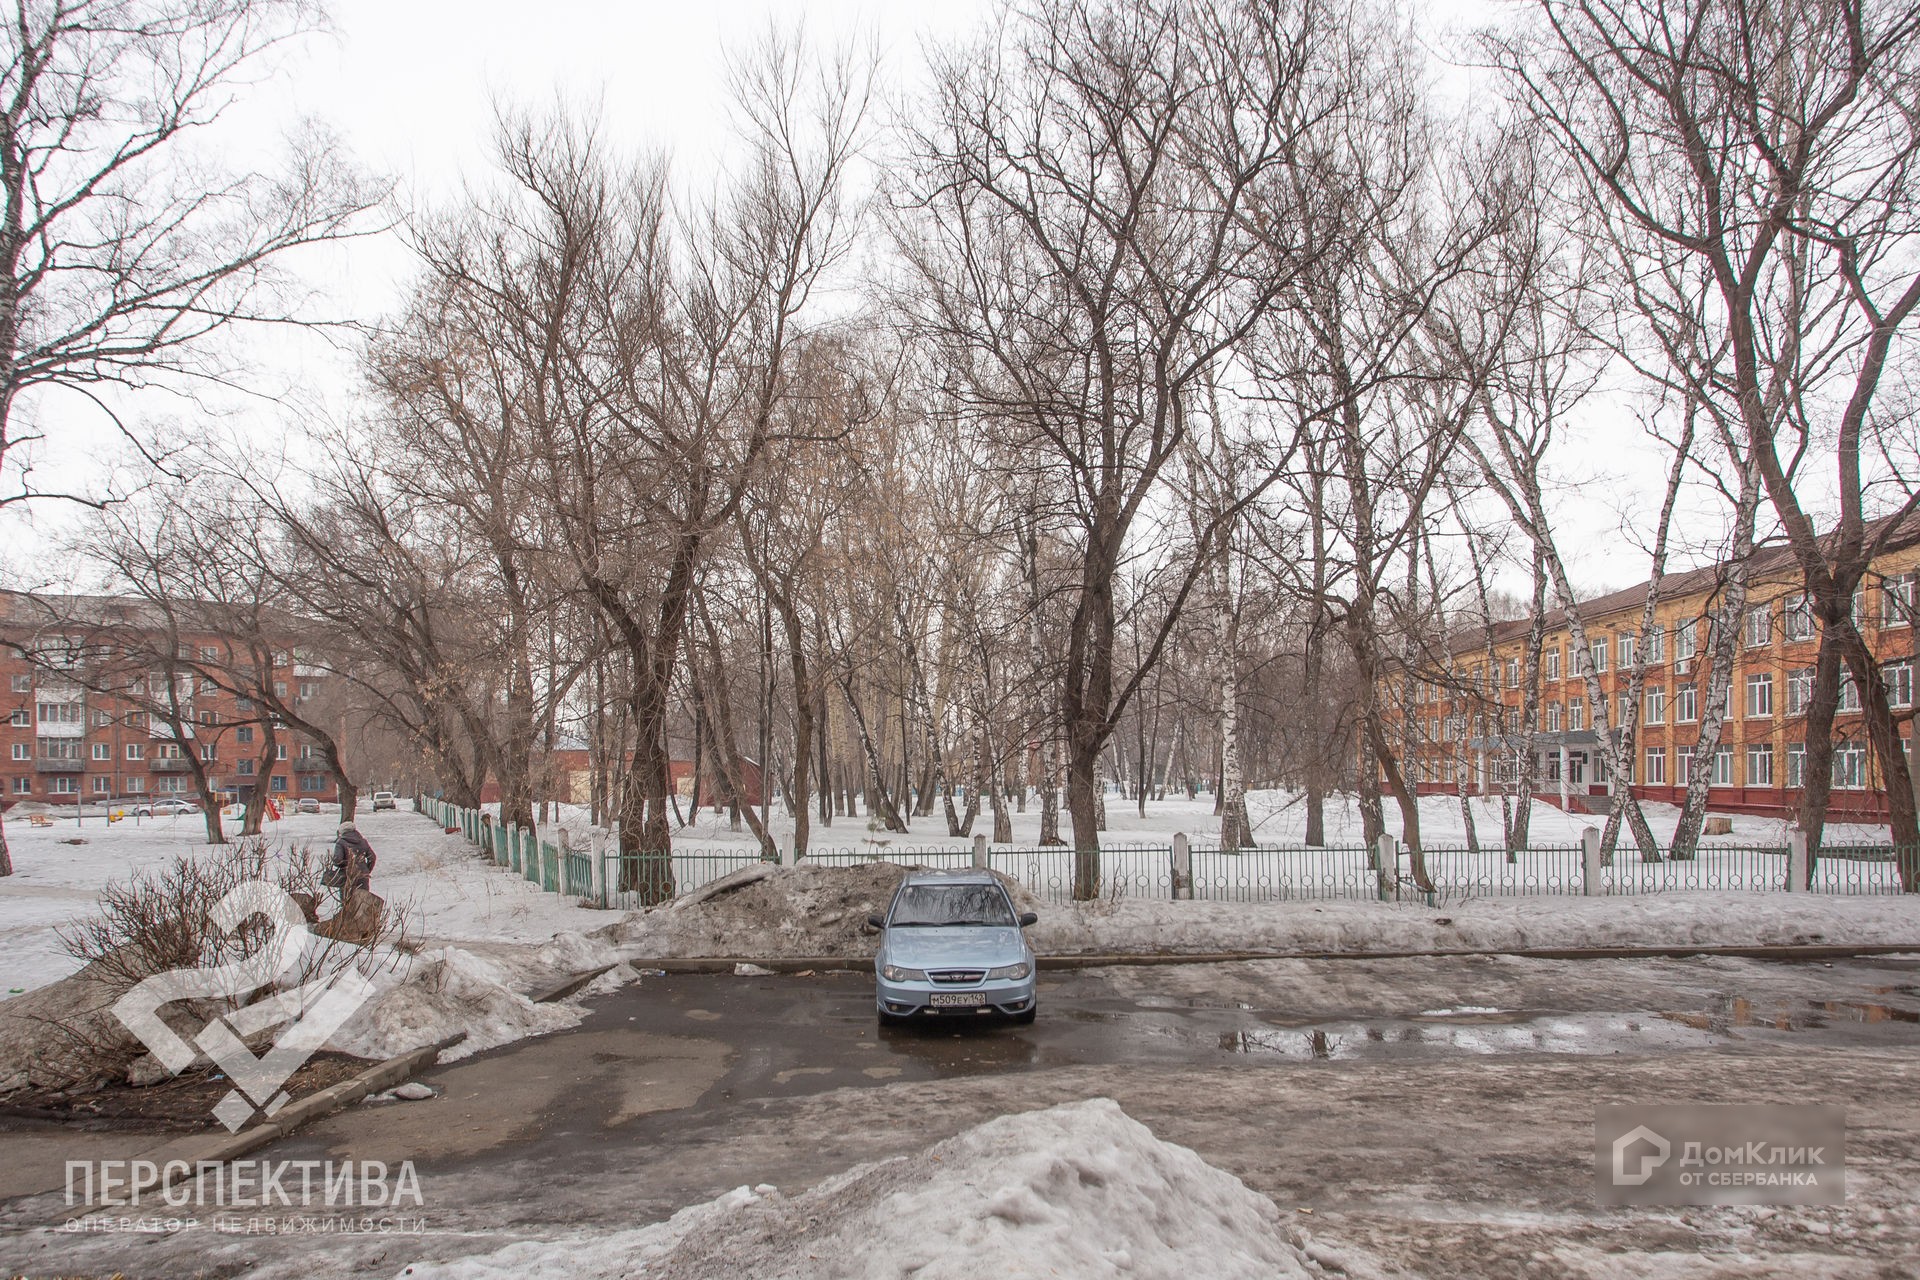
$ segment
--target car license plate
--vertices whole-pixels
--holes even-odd
[[[977,1007],[986,1004],[985,994],[980,992],[937,992],[929,995],[929,1006],[934,1007]]]

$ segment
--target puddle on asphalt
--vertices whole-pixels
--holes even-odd
[[[1920,1012],[1888,1004],[1862,1001],[1755,1001],[1742,997],[1728,997],[1704,1011],[1663,1011],[1659,1017],[1696,1029],[1722,1034],[1735,1034],[1744,1029],[1801,1032],[1822,1030],[1837,1021],[1865,1024],[1882,1023],[1920,1023]],[[1911,991],[1910,988],[1881,989],[1876,994]]]
[[[1431,1021],[1413,1019],[1384,1022],[1329,1023],[1306,1027],[1238,1028],[1217,1032],[1216,1047],[1230,1053],[1307,1060],[1333,1060],[1442,1054],[1493,1055],[1524,1053],[1600,1055],[1657,1048],[1687,1048],[1709,1043],[1716,1037],[1638,1014],[1516,1015],[1503,1018],[1497,1015],[1453,1016]]]

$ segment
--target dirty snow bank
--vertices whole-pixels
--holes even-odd
[[[526,993],[560,977],[617,961],[613,946],[600,939],[576,934],[558,936],[540,948],[497,948],[488,956],[450,946],[415,956],[405,968],[377,979],[378,993],[329,1040],[327,1047],[360,1057],[382,1059],[465,1032],[467,1039],[440,1054],[443,1063],[528,1037],[571,1028],[585,1016],[577,1002],[537,1003]],[[608,983],[633,976],[622,966],[597,980],[592,991],[606,990]]]
[[[406,1267],[408,1280],[472,1280],[668,1276],[686,1280],[898,1280],[996,1280],[1018,1276],[1128,1277],[1140,1280],[1265,1280],[1326,1275],[1312,1257],[1334,1257],[1286,1231],[1274,1203],[1186,1148],[1163,1142],[1107,1098],[1093,1099],[988,1121],[916,1155],[858,1167],[789,1200],[770,1187],[737,1190],[650,1228],[518,1243],[484,1256]],[[1348,1274],[1369,1270],[1342,1256]]]
[[[1473,899],[1432,908],[1417,904],[1362,901],[1235,903],[1134,900],[1053,905],[1043,910],[1031,942],[1040,954],[1215,952],[1245,950],[1298,954],[1690,946],[1863,945],[1920,946],[1920,901],[1911,896],[1836,897],[1808,894],[1681,892],[1620,898],[1542,897]]]
[[[650,958],[739,955],[766,958],[809,956],[870,957],[876,949],[876,938],[863,931],[868,915],[885,911],[908,865],[885,861],[847,866],[803,865],[783,868],[765,863],[742,869],[667,904],[630,916],[611,933],[628,954]],[[998,876],[1013,895],[1017,910],[1043,910],[1027,891],[1004,875]]]
[[[1040,955],[1161,954],[1261,951],[1285,954],[1814,944],[1908,946],[1920,950],[1920,897],[1690,891],[1601,898],[1562,896],[1472,898],[1436,906],[1363,900],[1313,900],[1246,903],[1124,898],[1082,904],[1039,902],[1005,877],[1020,910],[1036,910],[1040,918],[1029,938]],[[883,910],[906,868],[885,862],[848,867],[750,867],[675,902],[630,916],[609,933],[628,957],[661,959],[692,957],[871,957],[876,940],[863,931],[867,914]]]

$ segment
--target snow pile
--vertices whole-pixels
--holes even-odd
[[[744,1188],[643,1230],[516,1244],[486,1256],[410,1266],[400,1273],[411,1280],[466,1280],[670,1276],[686,1280],[900,1280],[995,1280],[1020,1276],[1128,1277],[1132,1280],[1271,1280],[1324,1275],[1305,1248],[1291,1240],[1273,1203],[1186,1148],[1163,1142],[1107,1098],[1094,1099],[988,1121],[914,1156],[861,1166],[789,1200],[768,1187]]]
[[[868,915],[883,912],[910,865],[882,861],[851,866],[802,865],[784,868],[768,864],[749,866],[662,906],[632,916],[612,933],[631,955],[647,957],[751,955],[762,958],[808,956],[871,957],[878,940],[863,931]],[[1038,909],[1028,892],[1002,875],[1019,911]]]
[[[449,946],[417,957],[403,973],[379,983],[380,989],[328,1042],[329,1048],[364,1058],[382,1059],[465,1032],[468,1038],[440,1055],[443,1062],[531,1036],[549,1033],[578,1025],[583,1015],[577,1006],[564,1003],[537,1004],[515,987],[521,975],[505,962]]]
[[[1626,897],[1489,897],[1430,907],[1420,904],[1345,900],[1246,903],[1128,899],[1106,902],[1047,905],[1029,937],[1040,955],[1135,953],[1164,954],[1252,951],[1307,955],[1381,952],[1562,950],[1625,947],[1880,945],[1920,947],[1920,902],[1910,896],[1841,897],[1812,894],[1687,892]]]

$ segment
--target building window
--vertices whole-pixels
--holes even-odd
[[[16,777],[13,781],[13,790],[15,794],[32,794],[32,780],[27,777]]]
[[[1592,670],[1596,673],[1605,673],[1608,669],[1609,644],[1605,638],[1600,638],[1593,641],[1591,645],[1591,652]]]
[[[1866,749],[1863,743],[1844,743],[1836,745],[1833,756],[1832,785],[1834,789],[1851,790],[1865,789],[1866,783]]]
[[[1582,731],[1585,727],[1585,704],[1584,699],[1576,697],[1569,700],[1568,707],[1568,726],[1570,731]]]
[[[158,778],[155,789],[161,792],[178,794],[187,790],[188,779],[180,775],[169,775]]]
[[[218,684],[210,678],[202,677],[198,682],[198,692],[202,695],[210,695],[218,692]]]
[[[289,757],[288,744],[280,743],[276,745],[275,759],[285,762]]]
[[[175,760],[183,758],[183,752],[181,746],[176,742],[155,743],[154,759]]]
[[[1733,785],[1734,749],[1728,745],[1721,745],[1716,750],[1713,762],[1712,785],[1724,787]]]
[[[276,698],[285,699],[287,695],[288,689],[287,683],[283,681],[274,681],[273,686],[274,694]]]
[[[1806,749],[1803,742],[1788,743],[1786,757],[1786,787],[1796,789],[1804,786]]]
[[[1783,616],[1783,630],[1788,641],[1801,641],[1813,639],[1817,631],[1809,598],[1805,594],[1788,599]]]
[[[125,717],[126,727],[130,729],[146,729],[148,722],[147,713],[140,711],[129,711]]]
[[[1560,703],[1554,702],[1546,704],[1546,723],[1547,731],[1556,733],[1562,730],[1562,707]]]
[[[107,743],[94,743],[91,747],[91,759],[98,761],[111,761],[111,746]]]
[[[91,721],[94,727],[101,728],[109,727],[113,722],[112,713],[102,710],[97,710],[92,713]]]
[[[250,726],[242,726],[236,729],[236,741],[241,744],[251,744],[254,740],[254,729]]]
[[[212,663],[218,659],[218,649],[214,646],[200,646],[198,650],[200,661]]]
[[[112,782],[109,777],[101,775],[92,777],[92,792],[97,795],[106,795],[111,793]]]
[[[1904,708],[1913,704],[1913,667],[1911,659],[1889,664],[1881,670],[1887,689],[1890,708]]]
[[[1814,675],[1814,668],[1806,667],[1792,670],[1788,673],[1786,691],[1786,715],[1793,716],[1804,714],[1811,699]]]
[[[18,728],[31,728],[31,713],[23,708],[12,712],[10,718],[10,726]]]
[[[284,793],[288,790],[286,775],[275,774],[269,780],[269,788],[271,792]]]
[[[1745,714],[1747,718],[1770,718],[1773,713],[1773,679],[1771,673],[1749,674],[1746,683],[1746,707]]]
[[[145,753],[145,745],[140,743],[128,743],[125,749],[125,758],[130,761],[138,761],[144,759]]]
[[[78,780],[71,775],[57,775],[52,781],[51,792],[57,795],[73,795],[78,793]]]
[[[1544,655],[1545,678],[1550,681],[1558,681],[1560,677],[1561,654],[1559,648],[1555,647],[1546,651]]]
[[[1762,647],[1770,644],[1772,639],[1772,621],[1771,606],[1763,605],[1746,611],[1743,623],[1743,638],[1746,648]]]
[[[1645,660],[1650,663],[1664,662],[1665,654],[1665,629],[1656,625],[1645,634]]]
[[[1675,756],[1676,765],[1675,778],[1676,783],[1691,785],[1693,766],[1696,750],[1693,746],[1676,747]]]
[[[237,762],[236,770],[239,775],[250,776],[254,774],[256,762],[251,759],[243,759]]]
[[[252,698],[241,697],[237,699],[238,709],[242,711],[251,711],[255,707]]]
[[[1675,660],[1682,662],[1691,660],[1697,651],[1698,633],[1698,620],[1690,619],[1680,625],[1675,631]]]
[[[303,700],[311,699],[317,695],[317,682],[301,682],[298,686],[298,697]],[[1509,687],[1518,687],[1518,661],[1509,659]]]
[[[1665,686],[1651,686],[1646,691],[1646,722],[1650,725],[1659,725],[1665,723],[1667,692]]]
[[[1883,627],[1899,627],[1911,625],[1916,616],[1916,580],[1920,575],[1911,572],[1906,574],[1885,579],[1882,585],[1882,606],[1881,619]]]
[[[1508,658],[1505,662],[1505,673],[1506,685],[1508,689],[1518,689],[1520,682],[1520,661],[1516,658]],[[311,696],[312,685],[304,683],[301,687],[303,698]]]
[[[1618,656],[1618,664],[1621,669],[1628,669],[1635,665],[1637,658],[1637,638],[1631,634],[1624,634],[1619,637],[1617,642]]]
[[[1751,787],[1772,787],[1774,783],[1774,759],[1772,744],[1749,744],[1746,751],[1746,786]]]
[[[1666,781],[1666,748],[1648,748],[1645,753],[1645,782],[1649,785],[1664,785]]]
[[[319,792],[325,790],[325,778],[320,775],[313,775],[309,774],[300,776],[301,790],[307,792]],[[1427,762],[1423,762],[1423,774],[1430,771]]]
[[[76,702],[55,703],[51,702],[40,702],[37,707],[38,719],[40,724],[80,724],[82,720],[82,705]]]
[[[203,762],[213,762],[217,760],[217,746],[213,744],[202,744],[200,750],[200,757]]]
[[[1850,712],[1859,711],[1861,706],[1858,687],[1850,669],[1843,668],[1840,674],[1839,683],[1837,710],[1841,712]]]
[[[82,757],[82,741],[77,738],[55,737],[40,737],[38,741],[38,753],[43,759],[69,761],[79,761]]]
[[[32,692],[32,678],[30,674],[16,674],[11,677],[11,691],[16,694]]]
[[[1698,685],[1689,683],[1677,686],[1675,696],[1675,718],[1677,723],[1695,723],[1698,719]]]
[[[22,742],[11,744],[11,760],[16,761],[27,761],[31,759],[32,748],[30,744]]]
[[[125,781],[125,788],[128,793],[142,793],[145,789],[145,778],[138,776],[129,776]]]

